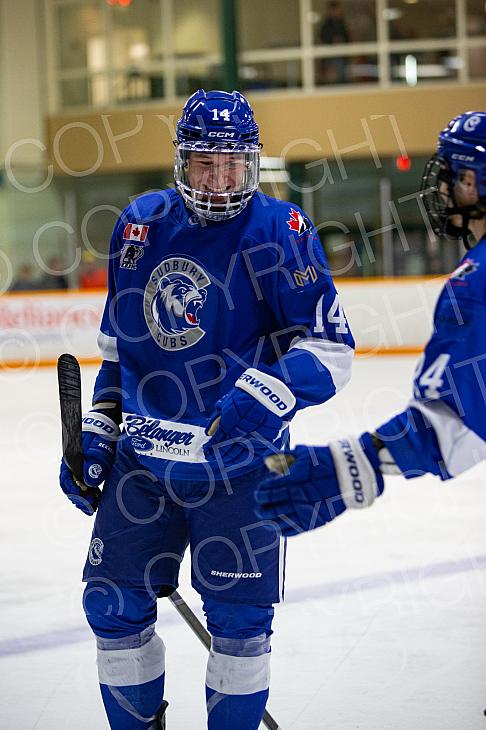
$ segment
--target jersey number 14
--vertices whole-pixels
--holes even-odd
[[[342,305],[340,304],[338,295],[336,294],[334,300],[327,313],[327,322],[334,325],[336,333],[341,334],[347,334],[349,330],[348,325]],[[315,333],[320,333],[325,332],[325,327],[323,321],[323,305],[324,295],[322,295],[318,302],[316,310],[316,323],[314,329]]]

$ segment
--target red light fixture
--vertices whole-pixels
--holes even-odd
[[[107,4],[111,6],[126,7],[130,6],[132,4],[133,0],[106,0]]]
[[[397,170],[401,172],[406,172],[410,171],[412,164],[411,160],[408,156],[404,156],[400,155],[395,158],[395,165]]]

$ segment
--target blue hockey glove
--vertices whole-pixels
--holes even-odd
[[[243,465],[272,452],[272,446],[290,419],[289,415],[294,409],[296,401],[295,397],[288,387],[278,378],[250,367],[240,376],[231,390],[216,403],[214,410],[205,432],[212,437],[204,446],[205,455],[210,463],[216,461],[220,466],[234,464]]]
[[[60,484],[63,491],[74,505],[86,514],[91,515],[96,511],[101,493],[99,487],[107,478],[112,466],[116,449],[116,442],[120,434],[119,425],[106,413],[111,411],[110,404],[103,403],[103,410],[97,410],[96,406],[82,418],[83,478],[83,484],[78,483],[74,476],[63,458],[61,462]]]
[[[260,516],[278,524],[284,536],[290,536],[314,529],[329,522],[349,508],[363,508],[371,505],[376,497],[383,493],[384,483],[380,468],[380,460],[369,433],[365,433],[358,439],[352,436],[335,441],[324,447],[297,446],[294,451],[268,457],[265,464],[280,475],[271,475],[259,485],[256,495]]]

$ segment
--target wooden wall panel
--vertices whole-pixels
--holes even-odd
[[[407,154],[426,154],[434,149],[438,131],[456,114],[472,109],[486,109],[486,83],[459,87],[429,85],[412,89],[375,90],[361,89],[330,94],[262,96],[250,97],[261,129],[264,153],[270,156],[284,155],[287,160],[309,160],[336,157],[336,147],[343,157],[369,157],[374,151],[379,155],[400,155],[402,143]],[[50,153],[56,174],[84,175],[96,172],[130,171],[169,168],[173,165],[175,127],[181,108],[172,104],[99,113],[54,116],[46,120]]]

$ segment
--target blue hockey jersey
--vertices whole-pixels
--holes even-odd
[[[327,401],[349,380],[354,344],[316,230],[299,207],[257,193],[239,216],[214,224],[190,214],[176,190],[166,190],[141,196],[125,209],[116,224],[111,241],[109,269],[109,289],[98,342],[104,359],[95,386],[93,402],[114,400],[122,403],[125,438],[142,463],[158,474],[170,465],[170,474],[181,479],[202,478],[207,474],[202,446],[208,439],[204,431],[217,400],[232,388],[237,378],[250,367],[284,381],[296,397],[296,410]]]
[[[394,460],[406,477],[411,478],[429,472],[446,479],[456,476],[486,457],[486,236],[472,250],[468,251],[448,280],[439,297],[434,314],[434,332],[417,366],[414,383],[414,398],[407,409],[376,430],[384,440]]]

